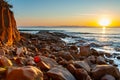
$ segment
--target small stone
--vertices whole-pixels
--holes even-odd
[[[41,61],[41,60],[39,56],[35,56],[34,58],[34,62],[36,62],[37,63]]]

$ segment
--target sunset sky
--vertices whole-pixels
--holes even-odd
[[[99,26],[99,20],[102,18],[107,18],[111,21],[110,26],[120,26],[120,0],[8,0],[10,4],[11,4],[14,6],[12,10],[14,11],[15,16],[17,23],[18,26]]]

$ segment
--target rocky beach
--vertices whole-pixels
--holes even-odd
[[[92,48],[90,48],[90,45],[77,46],[75,45],[68,44],[61,39],[61,38],[70,37],[69,35],[66,35],[62,33],[51,33],[48,31],[43,31],[36,34],[23,33],[19,34],[21,35],[21,40],[17,43],[16,43],[12,46],[5,46],[1,47],[0,52],[0,79],[3,80],[49,80],[120,80],[120,72],[117,67],[117,65],[115,65],[113,60],[108,59],[105,57],[109,57],[113,56],[108,53],[102,52],[100,52]],[[83,42],[81,41],[80,43],[82,44]]]
[[[114,60],[111,58],[115,58],[120,59],[120,54],[112,54],[107,52],[101,51],[99,51],[92,47],[93,46],[100,46],[93,43],[89,44],[85,43],[88,42],[83,40],[78,40],[78,42],[72,43],[66,43],[68,42],[64,40],[67,39],[65,38],[70,39],[69,41],[74,38],[78,39],[79,37],[74,36],[72,35],[68,35],[64,33],[60,32],[43,31],[39,31],[38,33],[31,34],[33,33],[26,33],[18,31],[15,18],[13,13],[10,8],[12,8],[12,5],[8,4],[9,3],[5,0],[0,0],[0,80],[120,80],[120,72],[118,68],[118,64],[114,63]],[[117,49],[119,52],[119,45]]]

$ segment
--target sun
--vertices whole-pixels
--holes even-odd
[[[110,24],[110,19],[106,18],[101,18],[99,21],[99,25],[103,26],[104,27],[111,25]]]

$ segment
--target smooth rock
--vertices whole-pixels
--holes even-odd
[[[120,74],[119,70],[115,67],[110,65],[98,65],[94,68],[93,68],[91,72],[93,77],[95,80],[99,80],[103,75],[107,74],[111,75],[117,79],[115,80],[120,80]]]
[[[36,67],[30,66],[26,66],[24,67],[17,67],[19,68],[15,67],[9,67],[7,71],[7,73],[6,80],[43,80],[43,72],[42,74],[41,70],[37,69]]]
[[[51,67],[49,68],[52,68],[58,65],[58,64],[55,60],[44,56],[40,56],[41,60],[49,66]]]
[[[54,67],[50,70],[47,72],[48,76],[53,80],[76,80],[72,74],[65,68],[61,66],[58,66]]]
[[[90,67],[87,63],[88,62],[82,61],[75,61],[74,63],[75,67],[80,68],[82,68],[89,72],[90,72],[91,68]]]
[[[105,75],[100,79],[103,80],[117,80],[111,75],[105,74],[107,75]]]
[[[76,69],[75,72],[75,76],[77,80],[92,80],[88,74],[87,71],[86,71],[83,69]]]

